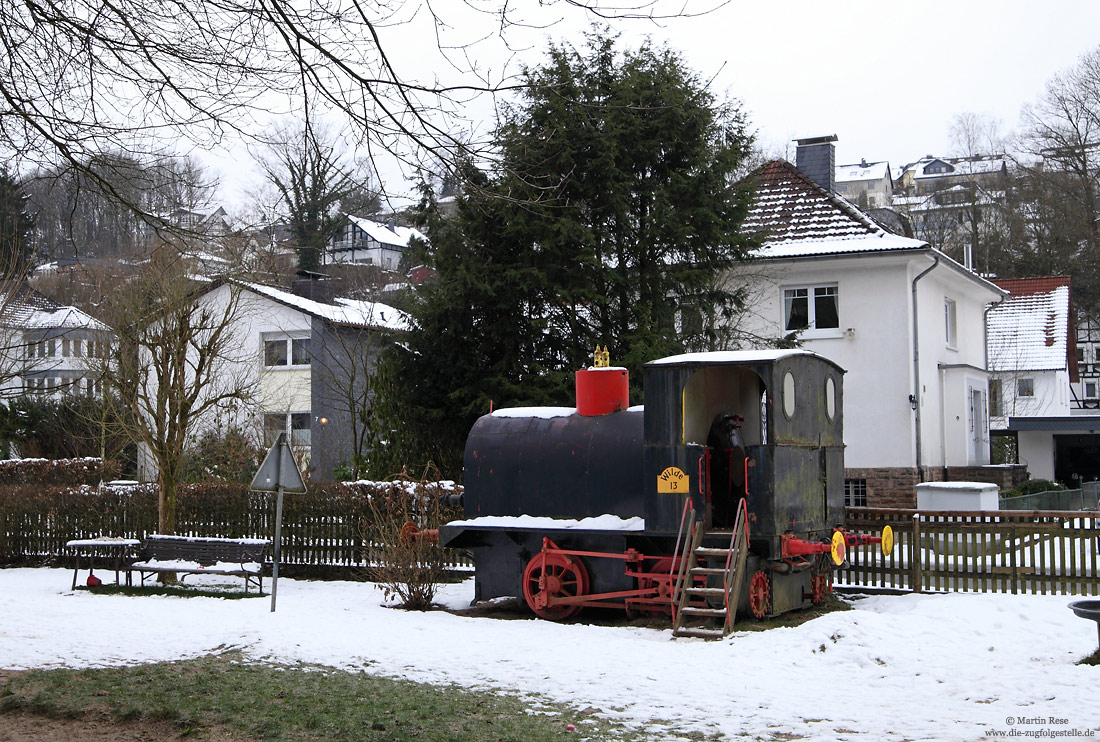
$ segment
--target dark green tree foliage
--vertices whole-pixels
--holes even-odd
[[[182,469],[182,481],[187,482],[211,482],[250,483],[260,465],[263,452],[257,449],[248,434],[236,427],[207,431],[188,449]]]
[[[58,398],[18,397],[0,405],[0,444],[16,444],[22,457],[54,459],[103,456],[108,460],[120,461],[123,471],[133,472],[133,452],[130,438],[121,432],[112,406],[105,406],[100,399],[76,394],[67,394]]]
[[[752,143],[742,112],[732,104],[719,102],[676,52],[650,45],[619,53],[613,37],[594,31],[585,50],[551,45],[545,65],[525,72],[527,85],[519,101],[503,110],[496,136],[501,158],[491,173],[460,166],[456,214],[445,220],[429,197],[424,204],[423,224],[432,243],[423,260],[437,270],[437,277],[421,286],[413,310],[417,323],[400,362],[418,429],[433,439],[427,450],[449,477],[460,472],[462,443],[472,421],[493,405],[571,404],[574,370],[589,364],[596,344],[609,345],[613,363],[629,367],[637,394],[643,362],[677,352],[719,347],[722,322],[740,309],[741,295],[720,282],[727,269],[745,256],[752,243],[738,232],[752,193],[734,184]]]
[[[35,225],[35,219],[28,209],[28,198],[21,183],[4,167],[0,167],[0,264],[4,280],[23,278],[30,269],[33,246],[32,236]]]

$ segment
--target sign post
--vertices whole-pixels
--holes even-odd
[[[276,510],[270,611],[275,613],[276,607],[277,585],[280,557],[282,508],[284,492],[303,494],[307,491],[304,481],[295,461],[284,431],[268,451],[250,486],[251,491],[276,493]]]

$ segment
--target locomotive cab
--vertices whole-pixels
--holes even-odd
[[[680,527],[686,497],[708,530],[731,529],[740,498],[747,498],[753,552],[769,558],[780,555],[782,534],[792,531],[810,539],[828,536],[843,516],[842,368],[828,360],[801,349],[688,354],[654,361],[645,366],[646,530],[674,532]]]

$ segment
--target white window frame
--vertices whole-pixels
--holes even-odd
[[[311,436],[312,416],[310,412],[297,411],[283,412],[269,412],[263,413],[262,426],[266,446],[270,446],[275,442],[269,432],[277,438],[277,433],[273,428],[269,430],[269,419],[281,418],[283,424],[281,432],[286,433],[289,444],[296,448],[309,448],[311,444]],[[300,427],[295,427],[296,422]],[[304,423],[305,427],[300,426]]]
[[[1035,386],[1033,377],[1021,377],[1017,379],[1016,388],[1016,397],[1022,397],[1033,398],[1035,395]]]
[[[958,342],[957,304],[953,298],[945,297],[944,303],[945,313],[945,343],[947,348],[957,350]]]
[[[310,340],[309,332],[288,334],[283,333],[261,335],[261,359],[262,367],[266,370],[293,369],[308,369],[311,365],[311,354],[307,348],[305,363],[295,363],[295,344],[304,341],[308,344]],[[268,364],[268,356],[267,351],[269,343],[284,343],[285,363],[273,364]]]
[[[789,297],[796,292],[803,291],[807,305],[807,325],[801,331],[800,337],[805,339],[838,338],[845,336],[841,328],[840,313],[839,284],[835,282],[823,282],[819,283],[783,286],[781,290],[781,325],[783,333],[798,332],[799,328],[787,329],[790,322],[790,308]],[[818,291],[831,291],[834,298],[837,317],[837,326],[821,328],[817,327],[816,304],[816,296]]]

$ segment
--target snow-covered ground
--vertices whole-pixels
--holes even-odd
[[[411,613],[384,607],[380,590],[367,583],[279,580],[277,612],[270,613],[270,599],[232,600],[208,597],[125,597],[70,590],[71,571],[45,569],[0,569],[0,668],[92,667],[181,659],[237,647],[254,660],[318,663],[429,682],[522,693],[590,708],[648,730],[653,739],[668,739],[692,732],[721,735],[729,739],[882,740],[972,740],[1013,736],[1086,738],[1100,736],[1100,667],[1074,665],[1097,647],[1097,627],[1066,608],[1072,597],[963,594],[869,597],[853,601],[854,610],[828,614],[797,627],[735,633],[719,642],[672,638],[669,630],[455,616],[443,611]],[[472,582],[447,587],[439,599],[452,607],[466,606],[472,594]]]

